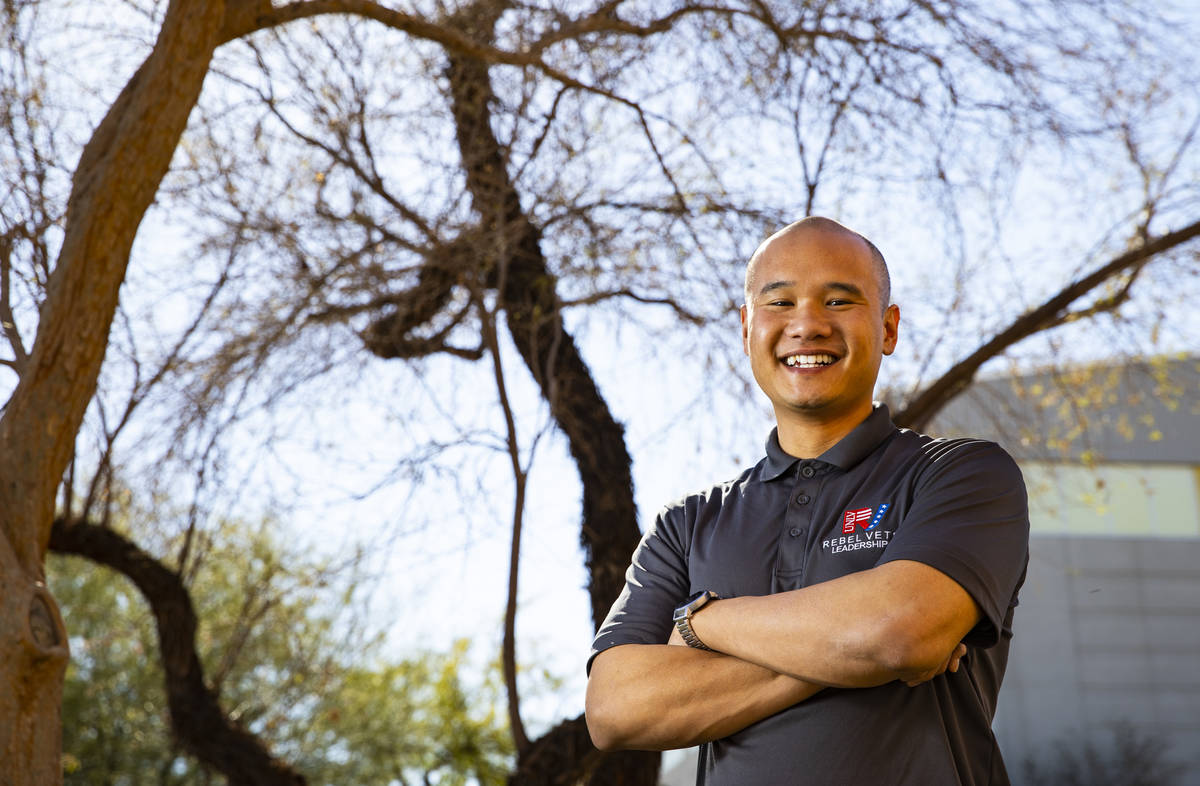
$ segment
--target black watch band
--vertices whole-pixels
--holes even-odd
[[[711,591],[705,591],[696,595],[674,611],[673,618],[676,628],[687,645],[692,648],[712,651],[712,649],[703,643],[692,629],[691,620],[695,613],[706,604],[712,600],[716,600],[721,597],[715,592]]]

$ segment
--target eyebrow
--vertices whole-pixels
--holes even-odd
[[[834,290],[841,291],[859,297],[866,298],[865,292],[858,286],[852,283],[840,282],[830,282],[825,285],[826,290]]]
[[[778,289],[786,288],[794,285],[795,281],[776,281],[765,284],[760,290],[758,294],[762,295]]]
[[[832,290],[844,292],[859,297],[866,298],[865,292],[858,286],[852,283],[835,281],[833,282],[827,282],[824,286],[824,290]],[[780,280],[767,283],[759,290],[759,296],[764,295],[775,290],[787,288],[795,285],[795,281],[785,280]]]

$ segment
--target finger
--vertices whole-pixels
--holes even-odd
[[[956,673],[959,667],[961,659],[966,655],[967,649],[965,645],[961,643],[959,643],[951,655],[948,665],[948,670],[953,673]]]

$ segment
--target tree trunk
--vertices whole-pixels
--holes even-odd
[[[68,203],[61,250],[49,282],[30,359],[0,418],[0,659],[0,775],[5,786],[42,786],[61,782],[61,690],[68,654],[66,633],[55,603],[43,586],[43,559],[51,532],[56,492],[72,452],[75,437],[95,388],[130,251],[138,227],[163,178],[206,75],[225,11],[223,2],[177,1],[168,6],[155,48],[122,91],[82,152]]]
[[[489,246],[481,257],[495,260],[488,281],[497,287],[513,341],[567,439],[583,486],[581,541],[586,551],[593,624],[598,627],[623,586],[625,568],[640,538],[633,492],[630,457],[624,441],[623,428],[613,417],[573,339],[563,325],[555,278],[550,272],[540,246],[540,233],[523,211],[517,191],[509,178],[504,156],[491,124],[490,104],[494,100],[486,63],[469,56],[449,51],[448,77],[459,148],[473,204],[481,219],[483,241]],[[510,783],[526,786],[583,782],[651,786],[657,783],[660,757],[657,753],[628,752],[601,756],[590,744],[582,719],[572,719],[547,733],[521,754]]]
[[[0,539],[0,767],[0,783],[9,786],[58,783],[61,777],[61,730],[59,716],[62,694],[62,681],[68,656],[65,630],[54,601],[36,574],[29,571],[19,562],[8,538]]]

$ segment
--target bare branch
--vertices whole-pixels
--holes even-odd
[[[1116,257],[1090,274],[1065,287],[1041,305],[1015,319],[1010,325],[958,363],[920,393],[893,418],[898,425],[921,429],[952,399],[966,389],[982,365],[1022,340],[1061,321],[1065,310],[1075,301],[1122,272],[1138,268],[1155,256],[1182,245],[1200,235],[1200,220],[1183,228],[1144,243]]]
[[[514,482],[514,495],[509,570],[502,653],[505,683],[508,696],[508,716],[515,747],[519,757],[527,752],[531,744],[520,715],[520,701],[517,680],[516,627],[519,581],[520,550],[528,473],[522,463],[517,428],[505,380],[500,346],[495,325],[496,314],[481,303],[479,307],[481,312],[480,321],[484,344],[492,359],[494,380],[505,423],[506,447]]]
[[[641,295],[626,288],[595,293],[584,297],[562,301],[563,308],[585,305],[591,305],[611,299],[618,298],[625,298],[647,304],[667,306],[673,310],[679,318],[694,325],[701,326],[708,324],[711,320],[707,317],[691,312],[673,299],[668,297],[653,297]]]
[[[12,307],[11,294],[11,257],[13,249],[13,241],[10,232],[0,237],[0,326],[12,349],[14,357],[11,361],[4,361],[4,364],[14,369],[19,376],[23,374],[28,362],[28,355],[23,343]]]

